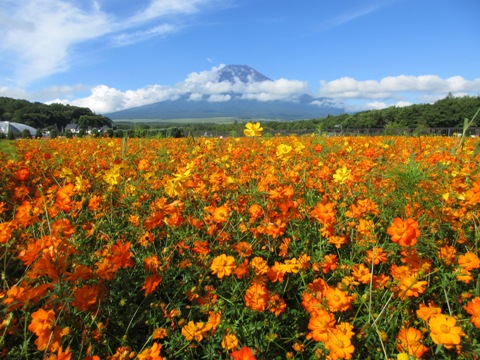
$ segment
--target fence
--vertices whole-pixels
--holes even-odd
[[[380,136],[384,135],[403,136],[457,136],[462,134],[463,130],[460,126],[452,128],[341,128],[323,129],[321,133],[330,136]],[[209,130],[210,131],[193,131],[184,133],[186,136],[201,137],[243,137],[243,131]],[[263,132],[263,136],[279,136],[302,135],[318,134],[318,131],[314,129],[299,129],[283,130],[271,130]],[[467,136],[480,136],[480,127],[470,127],[467,132]]]

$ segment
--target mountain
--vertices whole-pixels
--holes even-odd
[[[246,65],[229,65],[222,68],[218,71],[219,77],[219,82],[226,81],[233,83],[237,81],[244,83],[254,82],[271,81],[269,78],[252,68]]]
[[[228,65],[219,68],[212,78],[205,86],[210,89],[218,87],[226,91],[209,93],[201,89],[197,92],[186,92],[178,96],[173,100],[167,100],[112,113],[104,114],[113,120],[124,120],[147,119],[164,120],[198,118],[230,117],[242,119],[256,119],[292,120],[317,118],[344,113],[344,108],[338,108],[338,104],[327,98],[316,98],[307,94],[297,94],[286,100],[275,99],[278,93],[273,92],[274,96],[270,99],[261,98],[271,96],[268,91],[276,86],[285,86],[280,90],[289,91],[284,88],[289,86],[288,79],[279,85],[266,76],[246,65]]]

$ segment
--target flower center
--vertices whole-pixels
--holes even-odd
[[[444,333],[450,333],[450,327],[447,325],[446,324],[442,324],[440,327],[441,331]]]

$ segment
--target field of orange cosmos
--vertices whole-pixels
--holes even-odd
[[[457,139],[440,137],[262,137],[261,124],[248,124],[244,138],[124,139],[71,139],[3,141],[0,145],[0,263],[2,275],[0,293],[0,358],[65,359],[383,359],[447,358],[474,359],[480,355],[480,257],[480,156],[474,153],[475,139],[468,139],[462,149],[453,150]]]

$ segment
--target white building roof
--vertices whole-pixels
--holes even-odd
[[[26,129],[30,132],[31,136],[35,136],[37,129],[27,125],[19,123],[6,121],[2,121],[1,123],[0,121],[0,132],[7,134],[9,130],[10,131],[15,134],[20,134]]]

